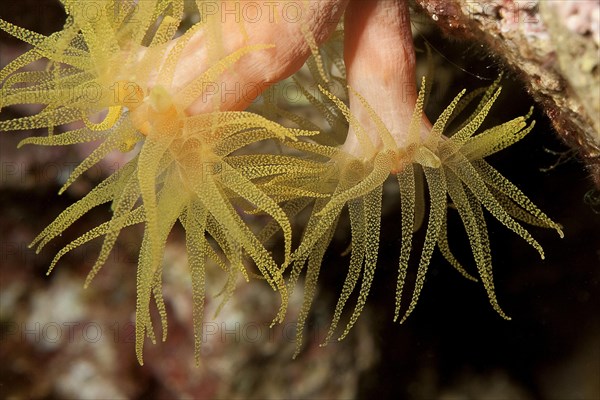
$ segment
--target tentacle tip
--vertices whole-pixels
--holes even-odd
[[[529,110],[525,117],[525,119],[526,119],[530,118],[534,111],[534,107],[532,106],[530,106]],[[535,123],[535,119],[534,121],[531,122],[534,123]]]
[[[538,252],[540,254],[540,258],[543,260],[545,260],[545,254],[543,249],[536,241],[535,243],[535,248]]]
[[[337,339],[339,343],[340,342],[343,341],[346,337],[348,335],[349,331],[346,331]]]

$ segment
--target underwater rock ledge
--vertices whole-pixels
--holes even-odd
[[[419,6],[449,37],[478,42],[488,47],[494,55],[501,58],[520,76],[528,91],[542,107],[552,123],[558,136],[577,153],[579,158],[585,165],[596,187],[600,188],[600,36],[599,28],[600,2],[551,2],[533,1],[521,2],[510,0],[482,0],[475,2],[468,0],[416,0]]]

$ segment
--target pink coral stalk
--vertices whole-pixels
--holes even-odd
[[[255,98],[271,85],[288,77],[297,71],[311,54],[309,40],[313,40],[317,45],[325,41],[334,30],[349,0],[318,0],[271,2],[252,2],[252,6],[244,2],[229,0],[211,3],[203,9],[208,19],[214,19],[215,24],[208,23],[193,36],[183,50],[181,58],[176,67],[172,92],[176,92],[208,69],[212,64],[207,38],[212,37],[220,38],[221,43],[215,44],[219,52],[212,57],[222,58],[247,46],[262,45],[269,45],[269,48],[245,54],[234,66],[226,71],[212,82],[207,82],[206,93],[186,108],[187,115],[197,115],[215,110],[215,105],[220,111],[227,110],[236,111],[246,109]],[[177,38],[170,46],[174,46],[183,38]],[[213,96],[219,96],[215,102]]]
[[[350,87],[354,89],[350,94],[350,110],[365,130],[375,148],[380,150],[383,145],[381,137],[364,107],[357,97],[357,92],[365,99],[381,118],[394,139],[398,147],[405,148],[411,144],[408,138],[408,130],[417,99],[415,64],[415,54],[411,29],[408,1],[351,1],[347,8],[345,19],[345,48],[344,57],[347,69],[347,80]],[[352,125],[343,148],[347,152],[357,157],[371,157],[360,144]],[[423,117],[422,135],[430,131],[431,125],[427,118]]]

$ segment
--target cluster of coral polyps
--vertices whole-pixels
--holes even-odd
[[[68,17],[62,30],[46,37],[0,20],[0,28],[34,46],[1,69],[2,108],[20,104],[42,104],[42,110],[32,115],[0,121],[0,131],[47,129],[48,135],[25,138],[20,145],[60,146],[97,142],[97,146],[66,179],[61,192],[97,163],[116,152],[126,154],[127,162],[59,216],[31,242],[38,251],[95,207],[109,202],[112,216],[59,250],[49,270],[68,252],[96,238],[103,238],[101,251],[84,285],[90,284],[110,254],[122,229],[139,224],[144,227],[137,270],[136,353],[141,364],[145,338],[156,339],[150,311],[155,307],[162,324],[162,339],[167,336],[167,311],[162,293],[165,244],[176,223],[183,227],[191,279],[197,360],[200,356],[201,330],[207,281],[206,265],[218,266],[228,277],[222,291],[223,302],[232,296],[239,278],[262,280],[280,295],[280,307],[272,323],[283,323],[291,293],[304,272],[304,296],[298,319],[297,352],[321,269],[338,267],[321,264],[342,213],[347,209],[351,227],[350,262],[326,341],[333,336],[351,295],[358,290],[358,299],[340,339],[346,336],[363,309],[373,281],[379,249],[383,184],[391,177],[398,181],[402,213],[395,318],[401,317],[401,296],[411,256],[413,232],[426,229],[411,300],[401,322],[415,309],[435,247],[466,278],[476,280],[450,252],[446,224],[449,206],[457,210],[466,230],[478,274],[496,312],[508,319],[495,298],[490,245],[484,210],[533,246],[543,256],[542,248],[520,222],[562,230],[539,209],[524,194],[483,159],[522,139],[534,126],[529,113],[485,129],[481,126],[500,93],[499,79],[490,86],[467,94],[460,92],[432,125],[423,113],[431,85],[424,78],[418,91],[408,6],[406,1],[287,1],[277,5],[239,2],[198,2],[199,23],[183,29],[184,1],[63,1]],[[293,101],[287,96],[289,82],[327,123],[326,127],[295,113]],[[304,209],[310,215],[296,248],[291,223]],[[275,236],[283,246],[277,258],[266,244]],[[263,216],[258,231],[247,224],[248,214]],[[48,62],[44,69],[31,71],[28,66],[42,59]],[[304,64],[309,74],[295,73]]]

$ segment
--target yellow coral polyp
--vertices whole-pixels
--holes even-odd
[[[248,280],[258,275],[279,295],[282,302],[274,322],[283,322],[290,295],[304,272],[304,297],[298,320],[296,356],[301,348],[303,333],[323,266],[323,259],[345,209],[350,221],[350,261],[325,342],[334,336],[351,295],[358,289],[358,298],[339,340],[345,337],[359,318],[371,289],[378,260],[384,183],[392,178],[398,185],[402,215],[394,319],[403,322],[416,307],[435,247],[462,276],[477,281],[451,253],[447,230],[448,209],[455,209],[462,221],[470,243],[477,272],[493,308],[506,319],[494,292],[491,250],[485,216],[486,212],[524,239],[544,257],[542,247],[519,222],[555,229],[562,236],[562,229],[484,159],[520,140],[534,127],[530,113],[482,131],[481,126],[500,94],[499,79],[486,89],[459,93],[431,126],[423,115],[429,86],[424,79],[417,95],[414,76],[414,58],[407,3],[353,0],[346,16],[350,31],[346,65],[340,56],[342,29],[320,48],[306,21],[291,38],[293,56],[309,49],[314,55],[306,62],[312,81],[299,72],[292,79],[307,102],[328,124],[327,130],[297,113],[281,98],[268,98],[277,91],[277,84],[252,108],[258,112],[239,111],[252,100],[226,102],[205,92],[208,83],[217,82],[226,75],[251,77],[256,75],[255,55],[272,50],[279,74],[299,60],[281,64],[281,38],[273,38],[279,44],[248,42],[255,33],[238,23],[243,45],[225,50],[226,37],[218,18],[207,17],[174,39],[183,16],[183,0],[95,1],[101,11],[93,20],[86,16],[85,2],[63,0],[68,17],[63,30],[46,37],[0,20],[0,28],[34,46],[0,71],[1,107],[22,104],[42,104],[43,110],[35,115],[0,121],[0,131],[47,128],[49,135],[25,138],[19,145],[61,146],[98,141],[96,149],[78,165],[58,192],[63,193],[75,180],[114,151],[132,152],[129,162],[56,217],[30,244],[39,251],[93,208],[110,203],[110,218],[72,241],[57,253],[49,268],[49,274],[66,253],[94,239],[103,238],[101,250],[84,283],[89,285],[107,260],[122,229],[139,223],[145,226],[137,267],[136,354],[142,364],[145,339],[156,340],[150,310],[153,301],[160,315],[163,341],[167,333],[167,309],[162,295],[163,257],[168,236],[177,222],[183,226],[192,284],[195,361],[199,363],[208,258],[227,275],[223,302],[232,296],[238,275]],[[401,313],[404,285],[409,267],[414,231],[425,228],[425,239],[417,260],[416,282],[406,310]],[[311,212],[298,247],[293,249],[291,219],[309,207]],[[196,66],[188,57],[195,51],[207,62],[195,76],[180,76],[175,72],[180,64]],[[283,243],[283,259],[277,262],[264,244],[280,231]],[[263,214],[268,217],[258,233],[249,226],[242,214]],[[409,100],[381,95],[377,89],[401,88],[406,83]],[[476,107],[455,130],[448,127],[470,104]],[[41,58],[50,61],[43,71],[20,71]],[[324,2],[330,15],[340,14],[333,1]],[[264,116],[287,120],[299,128],[283,126]],[[247,58],[252,73],[247,76],[238,64]],[[81,128],[64,130],[64,124],[81,121]],[[248,272],[246,258],[253,262],[260,274]],[[378,62],[393,59],[377,76]],[[371,45],[381,39],[393,48]],[[335,83],[342,88],[339,97],[331,89]],[[90,96],[89,88],[99,88],[98,95]],[[300,36],[305,43],[304,48],[297,43]],[[319,90],[311,93],[308,83]],[[353,23],[363,26],[354,32]]]
[[[103,238],[102,249],[85,282],[87,287],[106,261],[122,229],[139,223],[145,226],[137,270],[136,349],[138,359],[142,364],[145,336],[156,339],[150,316],[150,304],[153,299],[159,312],[165,340],[167,331],[166,307],[162,298],[162,260],[167,237],[177,220],[184,226],[193,284],[195,330],[201,328],[204,297],[204,271],[206,258],[213,259],[228,276],[224,299],[228,299],[234,291],[237,274],[250,278],[243,261],[245,253],[253,260],[264,279],[281,296],[281,306],[276,321],[282,321],[287,304],[286,286],[279,266],[236,209],[239,203],[248,204],[257,211],[270,215],[283,233],[286,260],[291,252],[291,226],[283,210],[254,181],[280,174],[280,159],[274,156],[257,177],[227,159],[231,154],[259,141],[294,139],[310,132],[285,128],[258,115],[246,112],[213,112],[189,117],[184,109],[202,93],[203,82],[216,79],[243,56],[268,45],[248,46],[220,58],[201,75],[182,87],[170,85],[183,40],[168,50],[170,57],[165,58],[166,42],[176,33],[173,29],[181,18],[165,18],[154,33],[150,26],[158,16],[177,11],[181,2],[143,1],[124,20],[110,8],[118,3],[105,1],[97,3],[106,7],[97,20],[87,21],[77,3],[65,2],[70,15],[66,29],[48,38],[34,35],[36,47],[28,53],[35,56],[17,59],[3,70],[3,105],[37,102],[47,106],[37,115],[0,122],[0,130],[21,130],[44,126],[52,133],[54,127],[81,119],[84,127],[46,136],[26,138],[21,144],[60,146],[100,140],[100,145],[73,171],[59,192],[64,191],[87,170],[114,151],[137,151],[128,163],[63,212],[34,239],[31,245],[40,250],[90,210],[102,204],[111,203],[111,218],[74,240],[58,252],[50,266],[49,273],[66,253],[96,238]],[[21,74],[18,69],[36,58],[39,52],[51,60],[51,73]],[[102,89],[99,97],[67,96],[64,87],[84,87],[89,84]],[[31,34],[2,21],[2,27],[21,38]],[[148,31],[131,31],[129,23],[135,22],[147,27]],[[151,44],[141,56],[135,53],[150,36]],[[217,56],[220,43],[211,42]],[[99,122],[95,120],[98,113],[105,114]],[[28,80],[29,86],[16,84]],[[198,340],[196,357],[200,354]],[[156,76],[150,85],[150,75]]]
[[[482,158],[501,150],[524,137],[533,128],[534,123],[527,123],[530,114],[478,133],[479,128],[500,93],[499,79],[487,89],[475,110],[455,133],[445,133],[448,122],[475,97],[467,96],[461,103],[462,91],[436,121],[427,137],[422,137],[420,124],[426,85],[423,80],[407,136],[412,143],[405,148],[400,148],[383,122],[362,96],[357,95],[378,130],[367,135],[364,127],[354,118],[346,105],[322,87],[321,91],[339,107],[362,144],[360,158],[341,150],[332,157],[334,164],[331,171],[337,179],[329,202],[317,202],[300,245],[293,255],[292,283],[296,280],[306,262],[305,301],[299,318],[298,347],[302,338],[302,328],[308,314],[314,292],[320,264],[329,243],[343,207],[347,205],[351,227],[351,254],[350,265],[325,343],[333,336],[346,304],[358,281],[362,278],[357,303],[344,331],[339,338],[344,338],[357,320],[365,304],[374,277],[377,261],[383,185],[390,175],[395,175],[399,184],[402,214],[400,255],[394,321],[400,317],[401,300],[410,257],[413,232],[420,227],[427,207],[423,187],[427,185],[429,193],[429,212],[424,243],[419,260],[415,285],[409,305],[400,322],[404,322],[415,308],[424,283],[433,250],[436,246],[453,267],[468,279],[475,280],[452,254],[447,240],[446,223],[449,196],[460,216],[466,229],[480,277],[493,307],[503,318],[510,319],[499,306],[494,290],[489,239],[483,212],[484,208],[503,224],[523,238],[537,250],[543,259],[543,250],[536,240],[515,220],[520,219],[531,224],[553,228],[563,237],[562,229],[486,162]],[[317,145],[314,152],[326,154],[326,150]],[[326,175],[327,182],[331,182],[332,175]],[[371,139],[375,133],[379,140]]]

